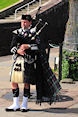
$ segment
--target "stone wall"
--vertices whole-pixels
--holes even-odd
[[[68,49],[68,50],[72,49],[70,50],[75,51],[77,50],[78,52],[78,0],[70,0],[70,5],[69,18],[67,25],[67,27],[65,35],[64,48]]]

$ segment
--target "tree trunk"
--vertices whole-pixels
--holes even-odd
[[[69,18],[67,25],[65,36],[64,46],[62,46],[69,49],[78,50],[78,0],[70,0],[70,5]]]

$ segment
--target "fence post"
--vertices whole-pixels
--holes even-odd
[[[41,0],[39,0],[39,6],[41,6]]]
[[[29,13],[29,5],[28,3],[27,10],[28,15]]]
[[[15,10],[15,21],[16,19],[16,14],[17,10]]]
[[[59,82],[62,78],[62,49],[63,45],[64,44],[60,43],[59,48]]]

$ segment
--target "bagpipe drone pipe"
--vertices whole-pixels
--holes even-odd
[[[49,24],[43,29],[39,35],[40,36],[40,40],[44,41],[45,48],[47,48],[49,43],[58,45],[64,41],[64,37],[66,28],[66,24],[68,20],[69,16],[69,2],[67,0],[63,0],[65,1],[60,3],[59,4],[52,7],[45,11],[41,13],[39,12],[41,8],[39,8],[37,13],[36,16],[36,21],[40,19],[42,20],[38,26],[39,29],[46,21],[47,23],[45,24]]]

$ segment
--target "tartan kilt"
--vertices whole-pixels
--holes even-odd
[[[19,56],[18,56],[14,62],[11,70],[10,80],[11,82],[20,83],[26,83],[34,85],[36,82],[36,71],[35,66],[34,68],[35,63],[27,64],[29,63],[25,62],[23,57]],[[20,67],[22,68],[19,68]]]
[[[36,84],[36,73],[35,64],[37,63],[34,62],[30,64],[29,65],[26,61],[24,64],[25,69],[24,74],[24,83],[26,83],[34,85]]]
[[[23,83],[24,81],[24,58],[20,56],[18,57],[17,57],[13,64],[11,71],[11,73],[10,78],[11,82],[19,83]]]

